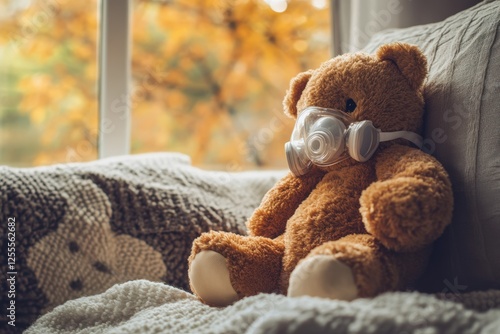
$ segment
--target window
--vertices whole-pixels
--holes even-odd
[[[329,14],[326,1],[295,0],[181,1],[135,1],[133,20],[132,74],[135,90],[131,97],[132,115],[132,153],[170,150],[183,152],[190,155],[195,165],[233,170],[260,167],[285,167],[284,144],[289,138],[293,122],[283,115],[281,103],[291,78],[299,72],[318,65],[329,57],[330,39]]]
[[[330,56],[330,32],[329,11],[326,0],[234,0],[157,1],[133,0],[132,5],[131,84],[124,103],[130,103],[131,153],[178,151],[191,155],[194,165],[227,170],[286,167],[283,146],[289,137],[293,123],[283,115],[281,103],[290,79],[299,72],[317,66]],[[97,156],[98,116],[97,67],[98,1],[73,2],[61,0],[1,1],[0,49],[2,54],[0,92],[3,102],[0,108],[0,164],[29,166],[60,162],[94,160]],[[12,35],[21,36],[19,47],[11,48]],[[29,30],[27,37],[18,34]]]

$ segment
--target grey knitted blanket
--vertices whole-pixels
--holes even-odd
[[[283,172],[254,172],[232,173],[205,171],[192,167],[186,155],[165,153],[122,157],[86,163],[24,169],[0,167],[0,238],[1,288],[1,317],[0,328],[15,332],[27,327],[40,315],[69,300],[103,292],[115,284],[138,279],[161,282],[187,290],[187,260],[193,239],[204,231],[217,230],[245,233],[245,221],[256,207],[267,190],[282,176]],[[14,302],[14,311],[8,309]],[[13,320],[16,327],[7,324]]]
[[[212,308],[201,303],[193,295],[166,285],[142,280],[138,280],[114,286],[102,294],[70,301],[41,317],[25,334],[119,333],[164,334],[175,333],[251,333],[255,334],[348,333],[408,333],[500,333],[500,291],[463,293],[452,301],[439,299],[447,296],[434,296],[417,293],[401,292],[384,294],[372,299],[359,299],[352,302],[346,302],[307,297],[291,298],[279,295],[265,294],[245,298],[226,308]]]

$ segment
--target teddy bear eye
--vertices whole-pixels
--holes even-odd
[[[346,104],[345,111],[349,113],[354,111],[356,108],[356,104],[353,99],[350,98],[346,100]]]

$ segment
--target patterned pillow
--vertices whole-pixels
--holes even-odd
[[[15,319],[16,329],[27,327],[40,315],[71,299],[102,292],[115,284],[137,279],[145,279],[164,282],[187,290],[187,260],[193,239],[206,230],[219,230],[246,233],[244,222],[256,207],[267,190],[282,176],[282,172],[249,172],[237,173],[209,172],[192,167],[188,157],[180,154],[149,154],[108,159],[87,163],[23,169],[0,167],[1,247],[0,262],[6,267],[8,251],[15,254],[15,262],[8,271],[2,269],[2,291],[9,291],[12,282],[15,296],[2,295],[1,309],[5,310],[10,306],[11,300],[15,302]],[[14,234],[10,246],[7,239],[9,225]],[[2,328],[12,328],[4,323],[13,320],[2,316]]]

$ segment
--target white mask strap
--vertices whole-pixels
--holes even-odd
[[[419,135],[413,132],[405,131],[397,131],[393,132],[380,132],[380,140],[381,142],[393,140],[401,138],[405,139],[411,142],[416,145],[419,149],[422,147],[423,143],[423,138]]]

